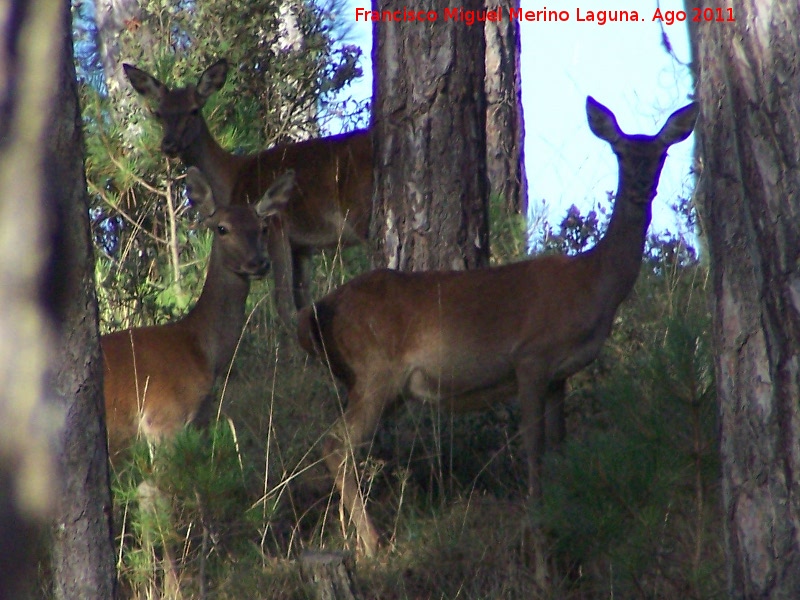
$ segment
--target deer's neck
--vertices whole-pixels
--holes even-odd
[[[193,335],[203,349],[209,364],[213,369],[215,376],[227,368],[232,358],[245,322],[245,305],[250,286],[249,278],[237,274],[224,267],[216,245],[212,245],[211,255],[207,275],[201,294],[192,310],[187,314],[183,321],[184,325],[192,331]]]
[[[586,259],[591,261],[593,270],[597,278],[597,291],[605,308],[613,313],[631,291],[640,271],[646,236],[652,214],[651,202],[658,179],[657,173],[654,180],[630,179],[621,171],[617,196],[608,228],[604,236],[593,249],[586,253]]]
[[[234,154],[222,148],[212,135],[204,121],[201,130],[195,142],[181,152],[180,157],[186,166],[195,166],[202,171],[209,183],[216,201],[223,205],[228,205],[242,163],[246,158]]]

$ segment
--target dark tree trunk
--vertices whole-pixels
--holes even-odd
[[[511,213],[527,214],[527,180],[524,159],[524,121],[521,97],[520,42],[519,21],[505,18],[500,21],[489,21],[485,22],[486,68],[485,86],[487,106],[486,116],[487,148],[487,172],[490,198],[498,197],[502,199],[505,207]],[[519,8],[519,0],[501,6],[504,17],[508,17],[508,8]]]
[[[48,138],[45,145],[47,170],[45,192],[55,213],[53,263],[47,292],[60,332],[53,358],[53,396],[62,406],[65,419],[57,447],[58,470],[61,475],[55,517],[53,552],[53,569],[56,597],[66,599],[113,598],[115,586],[115,565],[111,531],[111,507],[102,382],[102,365],[99,344],[97,304],[94,287],[94,262],[89,232],[88,209],[83,159],[83,141],[72,48],[69,1],[61,0],[63,29],[59,36],[56,98]]]
[[[711,22],[690,30],[697,51],[698,89],[702,110],[697,136],[700,171],[698,198],[711,258],[715,350],[721,434],[726,553],[731,598],[796,598],[800,587],[800,351],[800,109],[800,39],[796,28],[800,20],[800,5],[794,0],[734,0],[720,3],[726,19],[731,6],[735,22]]]
[[[488,263],[488,246],[484,64],[484,32],[481,22],[470,25],[458,20],[445,20],[443,3],[427,0],[413,4],[414,11],[436,11],[440,18],[434,23],[415,21],[375,22],[373,53],[374,66],[375,194],[373,230],[377,264],[403,270],[452,269],[474,268]],[[373,10],[402,11],[411,5],[395,0],[374,0]],[[466,3],[448,2],[452,9],[482,10],[482,2],[471,0]]]

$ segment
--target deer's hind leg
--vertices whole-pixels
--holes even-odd
[[[547,387],[544,398],[545,406],[545,438],[547,451],[558,450],[565,438],[566,434],[566,423],[564,402],[565,398],[566,384],[566,380],[562,380],[551,382]]]

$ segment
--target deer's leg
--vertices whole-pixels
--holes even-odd
[[[274,291],[276,307],[280,318],[284,325],[289,325],[295,320],[296,311],[293,299],[293,274],[294,270],[293,263],[293,255],[287,233],[280,216],[272,216],[269,221],[269,229],[267,245],[275,287]]]
[[[538,370],[536,365],[526,361],[517,366],[516,371],[519,403],[521,414],[521,432],[528,460],[529,494],[535,501],[541,500],[541,483],[540,479],[542,459],[545,451],[546,431],[545,405],[547,393],[547,381]]]
[[[311,253],[306,250],[293,250],[292,254],[293,276],[293,281],[294,287],[293,292],[295,305],[298,310],[311,304],[311,268],[312,264],[311,259]]]
[[[529,483],[529,494],[535,508],[541,507],[542,495],[542,460],[545,450],[547,417],[545,406],[550,391],[547,379],[532,361],[518,365],[516,372],[519,386],[519,394],[522,434],[528,457]],[[530,543],[528,559],[536,581],[540,588],[545,591],[549,589],[555,573],[551,571],[547,548],[548,544],[543,528],[536,522],[526,524],[525,529]]]
[[[326,465],[333,478],[341,496],[341,502],[351,521],[355,525],[361,548],[367,556],[374,556],[377,551],[379,536],[367,513],[366,506],[359,484],[359,478],[356,468],[357,462],[355,454],[359,447],[373,437],[386,403],[386,397],[381,393],[370,392],[355,386],[348,394],[348,404],[347,409],[334,425],[323,447]]]
[[[547,450],[557,450],[565,438],[566,434],[566,427],[564,407],[564,402],[566,386],[566,380],[561,380],[550,383],[546,390],[545,403],[546,443]]]

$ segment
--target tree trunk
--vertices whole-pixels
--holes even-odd
[[[123,35],[129,31],[134,32],[127,39],[133,38],[137,46],[151,63],[155,61],[156,43],[142,8],[142,0],[95,0],[95,21],[97,33],[97,50],[100,56],[107,93],[112,100],[109,105],[117,123],[124,124],[123,134],[128,145],[135,146],[136,141],[141,135],[141,127],[131,123],[130,115],[135,113],[138,100],[132,91],[122,69],[122,63],[126,60],[130,62],[130,55],[125,56]]]
[[[360,596],[352,579],[352,573],[354,566],[354,560],[351,554],[339,552],[330,552],[312,551],[303,553],[300,559],[302,579],[306,582],[313,592],[316,600],[359,600]]]
[[[0,419],[3,429],[0,441],[0,598],[37,597],[42,591],[35,588],[38,547],[37,541],[42,537],[53,514],[57,470],[53,459],[52,442],[59,425],[58,413],[47,406],[45,384],[49,358],[54,352],[54,325],[48,313],[41,292],[43,263],[47,241],[42,226],[50,209],[43,192],[42,158],[44,135],[53,101],[56,49],[45,42],[57,38],[62,26],[60,8],[47,0],[13,0],[3,3],[0,19],[4,41],[0,48],[0,229]]]
[[[487,170],[490,198],[500,197],[509,213],[527,214],[527,180],[524,159],[524,120],[521,96],[520,43],[519,21],[506,18],[500,21],[487,21],[485,25],[486,61],[485,89],[487,105],[486,118]],[[500,7],[507,18],[509,8],[519,8],[519,0]]]
[[[435,23],[419,21],[387,21],[375,23],[373,58],[374,65],[375,199],[372,224],[376,250],[375,260],[379,265],[402,270],[455,269],[474,268],[488,263],[488,239],[484,70],[484,35],[482,23],[466,24],[463,20],[446,19],[442,3],[426,0],[413,5],[413,11],[435,11],[439,17]],[[373,10],[404,11],[409,6],[397,0],[374,0]],[[471,0],[467,4],[449,2],[450,10],[482,10],[482,2]]]
[[[98,40],[98,49],[103,67],[108,94],[116,98],[122,97],[121,90],[127,89],[127,83],[120,62],[120,51],[119,34],[127,28],[137,28],[141,26],[141,9],[139,0],[95,0],[95,10]]]
[[[735,22],[709,22],[691,30],[698,53],[698,88],[702,109],[697,138],[701,168],[698,198],[708,240],[711,261],[715,348],[720,421],[727,563],[731,598],[795,598],[800,588],[800,356],[800,122],[800,42],[797,34],[800,12],[797,1],[773,0],[731,0],[718,3],[725,20],[730,6]]]
[[[53,229],[54,246],[50,285],[47,290],[53,312],[60,326],[60,334],[53,357],[53,397],[61,404],[65,418],[57,449],[61,488],[57,494],[53,555],[53,569],[56,598],[114,598],[115,566],[111,530],[111,507],[102,382],[102,364],[99,346],[98,317],[94,283],[94,265],[89,229],[82,131],[72,47],[69,0],[61,0],[63,30],[56,38],[60,44],[56,51],[56,100],[48,137],[45,141],[47,173],[45,190],[55,214]]]

